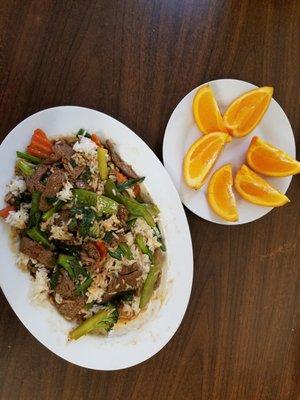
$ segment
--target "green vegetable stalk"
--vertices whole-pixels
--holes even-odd
[[[137,234],[135,240],[135,242],[143,254],[147,254],[151,262],[152,264],[154,260],[153,257],[153,253],[148,247],[145,242],[144,238],[141,234]]]
[[[16,153],[19,158],[23,159],[28,162],[34,164],[40,164],[42,161],[43,160],[39,158],[23,152],[17,151]]]
[[[142,309],[146,307],[150,300],[153,294],[156,282],[157,282],[162,267],[162,263],[160,259],[159,251],[156,251],[154,259],[154,263],[151,267],[143,286],[141,293],[140,301],[139,306]]]
[[[146,205],[140,203],[133,199],[127,197],[121,194],[118,190],[114,182],[108,179],[105,185],[105,193],[107,197],[111,198],[117,202],[123,204],[127,209],[132,216],[144,218],[148,225],[153,228],[155,226],[155,222],[151,214],[148,210]]]
[[[49,220],[57,211],[59,211],[62,206],[63,206],[64,202],[60,200],[58,200],[55,205],[48,210],[49,211],[44,212],[42,216],[42,220],[45,221]]]
[[[84,282],[77,286],[76,290],[75,291],[77,295],[83,295],[89,287],[93,281],[93,280],[91,277],[87,277]]]
[[[85,321],[69,333],[69,340],[76,340],[80,338],[80,337],[89,333],[96,329],[100,331],[105,334],[109,332],[118,319],[118,312],[115,306],[109,304],[107,307],[101,310],[91,317]]]
[[[51,248],[51,244],[48,239],[43,232],[40,231],[38,227],[35,226],[26,231],[27,235],[33,240],[40,244],[46,248]]]
[[[116,186],[119,191],[122,191],[131,187],[140,182],[144,181],[145,177],[141,177],[139,178],[129,179],[124,182],[117,184]]]
[[[110,250],[108,251],[111,257],[112,257],[118,260],[122,260],[123,255],[126,259],[131,260],[133,259],[133,255],[129,247],[126,243],[120,243],[116,250],[112,251]]]
[[[35,226],[37,226],[39,223],[41,215],[41,213],[39,210],[39,205],[41,194],[40,192],[34,192],[32,193],[32,197],[31,208],[29,214],[29,221],[28,226],[29,228]]]
[[[22,160],[18,160],[16,164],[17,169],[19,170],[24,177],[28,177],[32,175],[34,173],[35,169],[35,168],[30,165],[26,162]]]
[[[118,211],[118,203],[110,198],[101,195],[97,195],[96,193],[83,189],[74,189],[75,204],[81,206],[89,206],[87,207],[93,206],[98,208],[105,214],[116,214]]]
[[[108,168],[106,156],[107,152],[107,150],[101,147],[98,147],[97,152],[98,163],[99,173],[101,180],[106,180],[108,176]]]

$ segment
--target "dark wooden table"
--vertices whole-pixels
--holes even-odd
[[[34,112],[52,106],[72,104],[95,108],[111,115],[129,126],[160,156],[164,130],[173,109],[184,95],[199,84],[217,78],[237,78],[258,84],[275,86],[275,98],[287,113],[294,130],[296,142],[300,145],[299,94],[299,37],[300,3],[296,0],[168,0],[154,1],[148,0],[58,1],[0,0],[0,115],[2,139],[20,121]],[[260,220],[244,226],[226,227],[211,224],[187,212],[194,245],[195,273],[191,300],[182,325],[168,345],[157,355],[141,365],[118,372],[99,372],[87,370],[70,364],[52,354],[30,335],[18,320],[2,294],[0,300],[0,400],[29,399],[117,399],[278,400],[295,400],[300,398],[299,371],[300,356],[299,343],[299,237],[299,178],[294,178],[288,193],[292,203],[284,208],[275,210]]]

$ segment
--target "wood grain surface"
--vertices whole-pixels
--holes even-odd
[[[113,116],[133,129],[160,157],[164,130],[173,109],[184,95],[199,84],[216,78],[237,78],[259,85],[275,86],[274,96],[286,112],[294,131],[296,143],[300,146],[299,91],[300,52],[299,43],[300,2],[296,0],[106,0],[92,1],[0,0],[0,124],[1,140],[19,121],[39,110],[56,105],[79,105],[97,109]],[[167,346],[150,360],[130,369],[114,372],[96,372],[71,365],[51,353],[29,334],[14,314],[1,292],[0,301],[0,400],[28,399],[143,400],[171,399],[180,400],[300,400],[299,273],[300,250],[299,177],[295,177],[288,192],[292,204],[273,211],[256,222],[241,226],[220,226],[209,223],[187,212],[194,246],[195,273],[191,300],[182,325]],[[0,263],[2,268],[12,267]]]

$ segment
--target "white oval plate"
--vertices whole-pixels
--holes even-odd
[[[236,197],[239,216],[239,222],[226,222],[211,211],[206,198],[207,182],[214,171],[226,163],[232,163],[234,174],[241,164],[245,162],[245,155],[252,137],[256,135],[285,151],[295,158],[295,143],[292,129],[287,117],[282,109],[276,101],[272,99],[269,107],[261,122],[250,134],[243,138],[237,139],[233,138],[232,142],[227,144],[209,175],[205,184],[197,191],[188,188],[183,179],[182,170],[183,158],[192,143],[200,137],[201,133],[194,121],[192,109],[192,102],[198,88],[195,88],[183,98],[172,113],[166,128],[163,145],[163,156],[164,164],[172,179],[183,203],[195,214],[209,221],[220,224],[231,225],[244,224],[255,220],[267,214],[273,208],[254,205],[244,200],[236,193]],[[244,93],[257,87],[250,83],[232,79],[222,79],[204,83],[211,85],[221,112],[225,111],[228,105],[237,97]],[[282,178],[266,178],[273,186],[283,193],[287,192],[292,176]]]
[[[47,300],[42,307],[31,301],[30,296],[32,282],[28,273],[20,271],[15,264],[16,255],[11,246],[9,231],[5,223],[0,223],[0,248],[1,258],[0,281],[1,287],[8,301],[19,318],[28,330],[44,345],[54,353],[68,361],[84,367],[101,370],[116,370],[136,365],[157,353],[172,337],[179,326],[184,315],[190,296],[193,273],[193,262],[192,247],[189,229],[184,211],[178,195],[166,171],[160,161],[146,144],[126,126],[109,116],[97,111],[80,107],[65,106],[47,109],[30,116],[13,129],[1,144],[0,151],[1,163],[0,188],[1,198],[4,197],[6,184],[12,179],[17,150],[24,150],[35,128],[42,128],[51,137],[76,132],[82,127],[114,141],[123,158],[132,164],[137,173],[146,177],[145,184],[154,200],[161,210],[161,218],[166,240],[168,260],[166,284],[166,292],[161,305],[153,318],[149,317],[141,324],[136,324],[131,330],[129,325],[124,333],[107,337],[93,336],[89,335],[77,341],[67,343],[67,335],[73,325],[60,316]]]

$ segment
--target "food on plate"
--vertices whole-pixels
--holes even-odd
[[[208,202],[213,211],[222,218],[228,221],[232,221],[233,222],[238,220],[238,213],[236,205],[235,197],[232,189],[233,183],[232,172],[232,168],[231,164],[226,164],[214,172],[212,176],[208,185],[207,194]]]
[[[209,84],[204,86],[200,87],[195,96],[193,102],[193,113],[195,121],[198,127],[202,133],[206,134],[218,131],[227,132],[227,130],[220,112],[212,90]]]
[[[273,87],[261,87],[247,92],[240,96],[231,103],[223,115],[223,119],[228,132],[235,137],[242,137],[248,134],[256,127],[263,117],[269,106],[273,93]]]
[[[131,166],[120,157],[111,141],[102,142],[96,134],[91,135],[82,128],[77,134],[52,140],[41,130],[37,128],[26,151],[18,151],[14,177],[10,183],[5,198],[6,206],[0,211],[0,215],[18,234],[20,241],[19,264],[28,270],[35,280],[35,291],[39,297],[47,298],[67,320],[77,321],[78,326],[70,332],[69,339],[76,339],[88,333],[106,334],[118,323],[135,318],[149,303],[160,283],[166,248],[161,234],[159,208],[152,202],[143,185],[144,178],[137,175]]]
[[[183,169],[185,181],[188,186],[194,189],[199,189],[203,184],[207,175],[213,166],[226,143],[232,140],[228,133],[220,132],[214,132],[203,136],[195,142],[193,144],[188,151],[185,156],[183,165]]]
[[[236,175],[234,181],[234,186],[235,188],[242,198],[254,204],[265,206],[276,207],[281,206],[289,202],[289,199],[283,194],[278,191],[274,188],[266,181],[258,175],[245,165],[242,165]]]
[[[255,171],[268,176],[272,176],[279,177],[293,175],[300,173],[300,162],[296,160],[283,151],[264,141],[260,137],[254,136],[248,149],[247,154],[247,162],[250,167]]]

